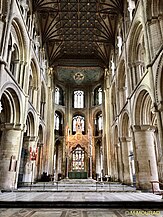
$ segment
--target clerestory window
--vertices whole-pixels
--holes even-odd
[[[58,87],[56,87],[55,90],[55,104],[59,105],[63,105],[64,103],[63,104],[64,101],[63,96],[63,92],[62,88]]]
[[[78,91],[74,91],[73,97],[74,99],[74,108],[84,108],[84,91],[76,90]]]
[[[95,120],[95,136],[99,136],[102,135],[103,125],[103,121],[102,112],[98,112],[100,113],[97,113]]]
[[[63,132],[62,129],[63,131],[63,118],[61,113],[57,111],[55,113],[55,127],[54,125],[55,129],[55,134],[61,136],[62,136]]]
[[[102,90],[101,86],[99,87],[97,87],[94,91],[94,105],[98,105],[102,104]]]

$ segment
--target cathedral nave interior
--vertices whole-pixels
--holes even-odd
[[[134,186],[138,189],[151,190],[151,181],[163,182],[163,33],[163,2],[154,0],[63,0],[59,1],[41,0],[32,1],[28,0],[1,0],[0,5],[0,175],[0,189],[17,189],[20,183],[32,182],[57,181],[63,179],[91,179],[99,181],[108,180]]]

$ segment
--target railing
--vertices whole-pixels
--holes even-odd
[[[99,182],[97,181],[93,183],[63,183],[59,181],[53,181],[51,182],[22,182],[18,184],[18,186],[17,190],[20,191],[56,191],[73,192],[78,191],[76,192],[84,191],[91,191],[95,192],[99,191],[118,192],[123,192],[132,191],[132,192],[136,190],[135,187],[131,186],[124,185],[119,183],[111,182]]]
[[[163,187],[163,183],[162,183],[158,181],[150,181],[152,186],[152,190],[153,194],[160,195],[162,196],[162,200],[163,198],[163,190],[158,189],[158,187]]]

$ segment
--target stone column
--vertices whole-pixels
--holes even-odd
[[[37,179],[37,171],[36,164],[35,160],[31,160],[30,155],[31,153],[29,152],[33,152],[36,153],[37,143],[37,137],[30,137],[26,136],[28,137],[24,137],[24,141],[23,148],[26,150],[27,154],[26,158],[24,159],[20,159],[23,161],[24,165],[24,170],[20,172],[23,172],[22,177],[23,175],[23,177],[22,181],[25,182],[33,182],[36,177]]]
[[[38,143],[37,146],[38,151],[37,152],[37,156],[36,163],[37,173],[36,178],[37,176],[37,180],[41,178],[41,174],[43,173],[43,143]]]
[[[4,60],[7,60],[7,55],[8,49],[6,49],[6,45],[8,45],[8,43],[11,31],[11,25],[13,17],[14,1],[15,0],[11,0],[9,8],[8,12],[9,11],[8,15],[5,20],[4,27],[4,36],[3,34],[4,41],[3,39],[0,47],[0,52]]]
[[[119,142],[117,145],[117,159],[118,163],[117,161],[119,170],[118,173],[118,179],[119,181],[123,181],[124,167],[124,165],[122,159],[122,145],[120,141]]]
[[[157,145],[158,149],[158,155],[159,153],[158,160],[158,171],[159,179],[162,183],[163,181],[163,103],[161,100],[157,106],[158,109],[156,109],[157,121],[158,134],[159,140]]]
[[[128,146],[128,142],[126,138],[127,137],[121,137],[122,153],[123,170],[123,183],[127,184],[131,184],[130,175],[129,160],[129,155]]]
[[[135,140],[136,156],[136,163],[137,167],[136,174],[136,185],[137,189],[151,189],[151,185],[150,181],[158,181],[158,175],[156,159],[154,147],[154,138],[153,134],[154,132],[154,128],[153,126],[145,125],[140,126],[136,125],[134,127]],[[156,187],[159,189],[159,188],[157,185]]]
[[[163,101],[160,101],[158,105],[157,106],[156,114],[157,116],[157,124],[159,135],[160,145],[159,149],[160,148],[159,152],[161,153],[159,154],[163,156]]]
[[[111,131],[110,121],[111,117],[111,112],[110,114],[111,108],[110,100],[111,98],[111,91],[110,87],[111,73],[108,69],[105,69],[104,86],[104,104],[102,114],[103,112],[103,143],[104,157],[103,161],[104,161],[104,171],[106,175],[111,175],[111,145],[110,138],[111,138],[109,134]]]
[[[118,153],[117,148],[118,150],[117,144],[113,144],[113,150],[112,154],[113,152],[112,159],[112,173],[111,173],[113,180],[117,181],[119,178],[118,179],[119,170],[118,157]]]
[[[57,162],[57,174],[62,174],[62,147],[60,143],[57,148],[58,148]]]
[[[90,140],[88,144],[88,148],[89,152],[88,150],[89,165],[89,178],[92,179],[92,175],[93,173],[92,168],[93,170],[92,165],[93,167],[92,162],[93,164],[92,157],[92,140]]]
[[[14,127],[14,125],[12,124],[6,124],[4,128],[2,130],[1,144],[0,149],[0,188],[3,189],[11,189],[16,188],[17,183],[16,182],[17,172],[18,174],[19,169],[17,166],[18,161],[20,144],[21,140],[21,131],[20,126]]]
[[[67,154],[66,159],[66,179],[70,178],[69,177],[68,175],[69,173],[69,158]]]
[[[100,146],[100,165],[101,169],[100,167],[101,172],[101,176],[100,174],[101,177],[101,181],[102,181],[103,173],[103,148],[104,147]]]
[[[101,173],[100,168],[100,149],[99,145],[96,145],[95,152],[96,157],[95,155],[96,161],[96,177],[98,178],[100,175],[100,171]]]

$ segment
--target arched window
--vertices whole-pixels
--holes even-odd
[[[79,115],[75,115],[73,118],[72,123],[72,131],[74,135],[76,132],[83,132],[84,134],[85,130],[85,120],[84,116]]]
[[[77,108],[84,108],[84,91],[76,90],[78,91],[74,91],[73,93],[73,97],[74,101],[73,99],[74,104],[73,102],[74,106],[72,107]]]
[[[102,135],[103,125],[103,123],[102,112],[98,112],[95,118],[95,136],[98,136]]]
[[[56,87],[55,90],[55,104],[61,105],[65,104],[63,103],[64,101],[63,96],[63,92],[62,88],[58,87]]]
[[[55,130],[59,130],[60,119],[58,114],[56,112],[55,114]]]
[[[41,89],[41,95],[40,108],[40,114],[43,119],[44,119],[45,113],[45,106],[46,102],[45,95],[45,88],[43,83],[42,82]]]
[[[58,104],[59,104],[59,88],[57,86],[55,89],[55,103]]]
[[[28,92],[29,96],[29,100],[33,105],[33,106],[37,108],[37,102],[39,102],[37,98],[38,96],[38,73],[35,65],[33,61],[31,61],[30,68],[29,83],[29,87]]]
[[[61,136],[62,136],[63,132],[62,134],[62,125],[63,127],[62,118],[62,114],[61,113],[57,111],[56,113],[55,111],[55,127],[54,125],[55,130],[55,134]]]
[[[102,89],[100,85],[99,87],[97,87],[94,91],[94,105],[98,105],[102,104]]]

